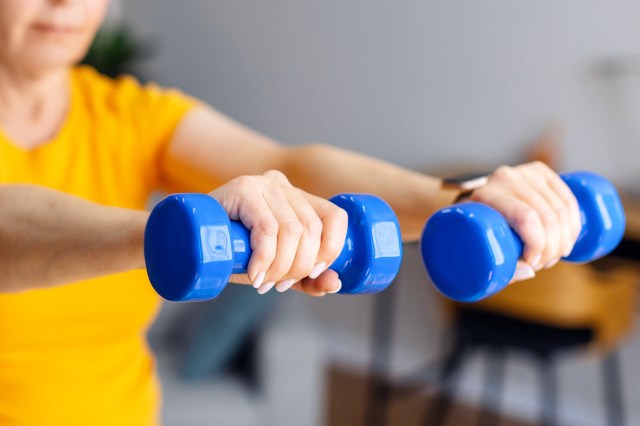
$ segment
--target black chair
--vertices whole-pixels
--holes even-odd
[[[619,362],[616,349],[631,327],[635,305],[637,273],[634,269],[615,267],[602,274],[586,266],[560,264],[554,268],[539,274],[535,279],[512,286],[503,292],[478,304],[457,304],[446,302],[452,313],[451,326],[446,336],[445,355],[441,361],[403,379],[390,382],[383,377],[375,376],[370,391],[366,425],[386,425],[386,408],[390,400],[420,389],[433,389],[437,394],[427,402],[424,425],[440,425],[445,422],[452,407],[460,371],[466,362],[479,353],[486,354],[486,367],[482,401],[477,421],[480,426],[499,424],[499,406],[506,358],[513,353],[522,353],[531,358],[540,378],[541,425],[552,425],[557,423],[557,383],[555,358],[564,351],[581,349],[599,350],[603,355],[602,368],[604,403],[609,426],[624,425],[624,411]],[[376,299],[373,347],[375,371],[385,370],[389,360],[395,288],[389,290]]]

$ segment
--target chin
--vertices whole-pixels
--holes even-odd
[[[24,62],[31,73],[41,73],[71,68],[82,60],[86,53],[86,48],[75,48],[71,49],[53,48],[48,49],[39,49],[28,56]]]

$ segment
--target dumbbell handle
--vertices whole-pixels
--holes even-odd
[[[230,237],[234,263],[232,273],[235,274],[246,274],[248,265],[252,252],[250,241],[250,232],[240,221],[230,220]],[[353,235],[353,228],[348,226],[347,233],[343,247],[339,256],[328,268],[340,274],[342,274],[353,258],[358,245]],[[215,237],[208,236],[209,241],[215,241]]]
[[[221,205],[213,198],[204,194],[173,194],[161,201],[152,211],[145,230],[145,258],[149,279],[154,288],[163,298],[173,301],[192,301],[213,299],[224,289],[232,274],[245,274],[252,254],[250,233],[240,221],[231,221]],[[365,194],[341,194],[329,200],[347,212],[349,219],[347,231],[342,250],[338,257],[329,267],[338,273],[342,282],[341,294],[371,293],[383,290],[393,281],[399,269],[402,252],[400,228],[393,210],[380,198]]]
[[[523,243],[501,214],[491,207],[478,203],[469,202],[456,205],[440,210],[430,218],[423,232],[421,244],[423,259],[433,283],[445,295],[458,301],[476,301],[489,296],[503,289],[512,279],[517,260],[522,257]],[[571,253],[562,260],[573,262],[588,262],[606,255],[618,245],[624,233],[625,217],[621,201],[614,186],[602,176],[588,172],[575,172],[560,175],[579,201],[582,229]]]
[[[572,172],[559,175],[571,190],[578,201],[581,221],[581,230],[571,253],[562,259],[571,262],[589,262],[605,256],[617,247],[623,236],[626,224],[626,219],[623,206],[619,195],[614,185],[605,178],[597,174],[589,172]],[[522,242],[518,236],[515,243],[519,245],[519,259],[522,255]]]

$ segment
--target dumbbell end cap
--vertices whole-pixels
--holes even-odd
[[[331,269],[338,270],[343,284],[339,294],[358,294],[377,293],[387,288],[396,277],[400,267],[402,256],[402,241],[399,224],[396,216],[391,207],[383,200],[375,196],[367,194],[341,194],[329,199],[333,203],[342,208],[347,212],[349,219],[349,230],[343,251],[338,259],[331,265]]]
[[[565,173],[561,175],[578,200],[581,212],[582,230],[571,254],[564,259],[571,262],[587,262],[595,260],[608,254],[616,248],[622,239],[625,231],[626,219],[622,202],[614,185],[607,179],[593,172],[579,171],[580,172]]]
[[[436,288],[448,298],[462,302],[474,302],[487,297],[503,289],[510,281],[515,271],[516,261],[519,256],[518,247],[505,220],[497,211],[483,204],[467,202],[459,204],[440,210],[429,219],[424,229],[421,240],[421,248],[423,259],[429,275]]]
[[[233,263],[233,258],[228,244],[224,245],[222,252],[212,253],[211,244],[221,240],[228,242],[229,219],[220,205],[212,198],[203,194],[173,194],[164,199],[152,210],[145,229],[144,250],[147,273],[153,288],[164,299],[175,302],[199,301],[213,299],[223,290],[230,276]]]

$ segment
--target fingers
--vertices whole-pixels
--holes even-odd
[[[518,209],[506,219],[513,222],[515,230],[525,242],[525,249],[523,256],[535,270],[539,270],[543,267],[558,260],[558,254],[563,244],[563,229],[568,229],[560,224],[566,222],[567,212],[559,198],[548,186],[538,171],[531,168],[524,167],[520,170],[508,168],[500,169],[499,172],[510,175],[506,185],[510,185],[513,195],[526,204],[526,209]]]
[[[345,242],[348,220],[344,211],[329,201],[313,196],[292,186],[281,172],[271,171],[261,176],[243,177],[231,181],[210,194],[220,202],[232,219],[239,219],[250,231],[250,243],[253,251],[247,270],[248,278],[262,295],[274,288],[280,292],[286,291],[295,285],[296,289],[315,295],[325,294],[336,288],[336,280],[323,274],[327,268],[338,256]]]
[[[516,282],[532,278],[535,276],[535,272],[533,268],[527,263],[523,261],[518,261],[516,265],[516,269],[512,278],[510,284]]]
[[[542,253],[547,242],[546,233],[541,219],[538,213],[530,204],[516,196],[512,191],[506,191],[505,188],[488,187],[477,190],[473,195],[472,199],[489,205],[500,212],[522,240],[524,244],[522,257],[529,265],[534,266],[540,263],[542,259]]]
[[[492,174],[487,185],[475,191],[471,198],[476,201],[485,203],[495,208],[504,215],[510,225],[524,242],[523,260],[536,270],[553,266],[560,258],[569,255],[579,234],[581,226],[579,208],[576,200],[571,191],[558,175],[541,162],[535,162],[515,167],[501,167]],[[519,262],[515,280],[529,277],[530,273],[523,264]]]
[[[561,257],[567,256],[572,250],[580,231],[579,207],[575,198],[568,187],[558,176],[542,163],[534,163],[529,167],[522,168],[524,179],[537,190],[546,203],[539,208],[548,235],[547,246],[543,252],[542,257],[546,260],[543,265],[547,268],[556,264]]]
[[[321,220],[322,226],[322,231],[320,245],[317,256],[317,262],[309,278],[316,278],[330,265],[335,261],[340,254],[344,246],[348,227],[348,216],[346,211],[332,203],[320,198],[304,192],[305,198],[314,209]]]
[[[279,224],[263,196],[261,185],[254,177],[243,176],[233,180],[208,194],[219,202],[232,220],[240,220],[250,231],[250,243],[252,250],[252,255],[248,265],[247,272],[250,281],[257,289],[265,280],[267,271],[275,257],[278,240]]]
[[[569,213],[568,221],[570,230],[567,244],[564,248],[563,253],[563,257],[568,256],[571,252],[580,233],[582,228],[582,223],[579,205],[577,199],[570,189],[560,177],[548,167],[541,163],[534,163],[547,177],[547,183],[550,187],[559,197]]]
[[[303,226],[303,221],[319,220],[311,208],[307,205],[296,205],[295,200],[292,204],[285,191],[271,191],[264,194],[268,205],[279,225],[276,251],[272,262],[266,274],[265,284],[257,290],[262,294],[276,285],[279,290],[284,291],[293,285],[299,278],[294,275],[295,272],[300,271],[316,257],[319,244],[319,231],[314,230],[311,232]]]
[[[342,284],[336,272],[332,270],[327,270],[315,279],[309,277],[305,278],[293,286],[293,289],[300,291],[313,296],[319,297],[324,295],[337,293],[341,288]]]
[[[306,277],[313,279],[318,278],[338,256],[341,251],[345,241],[348,223],[348,217],[344,210],[325,200],[302,191],[295,191],[290,194],[289,202],[301,223],[303,232],[293,262],[286,273],[282,281],[276,284],[276,290],[281,292],[287,290],[296,282]]]

